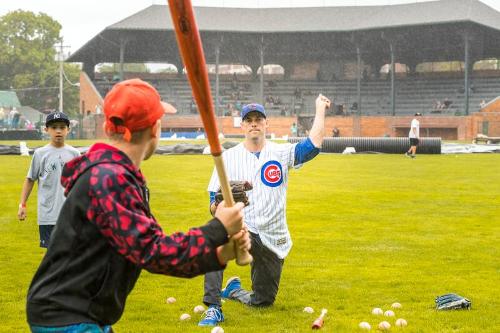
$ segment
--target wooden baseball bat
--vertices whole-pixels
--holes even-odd
[[[168,0],[169,8],[174,26],[179,48],[187,73],[189,80],[205,130],[221,186],[222,192],[227,207],[234,206],[234,201],[222,158],[222,148],[218,136],[218,132],[213,105],[206,63],[199,32],[194,16],[193,8],[190,0]],[[238,249],[235,243],[236,261],[238,265],[246,265],[252,262],[252,257],[248,251],[242,251]]]
[[[327,309],[322,309],[320,316],[315,320],[314,321],[312,325],[312,329],[319,329],[323,327],[324,321],[324,316],[326,315],[327,311]]]

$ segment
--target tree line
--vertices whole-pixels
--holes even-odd
[[[59,63],[56,58],[57,52],[56,48],[61,41],[61,24],[49,16],[43,13],[34,13],[29,11],[17,10],[0,17],[0,90],[10,90],[16,92],[22,105],[30,106],[39,110],[57,110],[59,103]],[[74,116],[79,110],[79,89],[68,82],[64,79],[63,91],[64,107],[64,112]],[[79,65],[64,63],[64,72],[67,79],[71,82],[78,82],[80,69]]]

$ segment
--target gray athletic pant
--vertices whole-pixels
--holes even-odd
[[[250,252],[253,257],[253,261],[251,265],[252,292],[242,289],[236,291],[231,295],[231,299],[237,300],[247,305],[254,306],[269,306],[273,304],[278,292],[280,279],[283,266],[285,260],[279,258],[276,254],[264,246],[257,234],[250,233],[251,241],[251,248]],[[212,304],[221,306],[221,299],[220,295],[222,287],[223,275],[223,270],[212,272],[205,274],[204,290],[205,290],[203,301],[207,306]]]

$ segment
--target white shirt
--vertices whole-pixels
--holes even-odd
[[[409,132],[409,138],[419,138],[419,122],[417,119],[413,119],[411,123],[410,131]],[[414,130],[415,128],[415,132]]]
[[[27,176],[30,180],[38,181],[38,225],[55,225],[61,208],[65,200],[64,189],[60,182],[63,167],[65,163],[80,155],[79,151],[71,146],[67,145],[57,148],[49,144],[35,150]]]
[[[228,179],[233,180],[250,181],[254,188],[246,193],[251,204],[244,208],[244,220],[250,232],[258,234],[263,244],[281,258],[285,258],[291,249],[292,243],[286,220],[286,198],[288,183],[288,169],[293,166],[295,158],[295,150],[296,144],[277,144],[267,140],[258,158],[246,149],[242,143],[223,152],[223,157]],[[217,192],[220,187],[218,176],[214,168],[208,187],[208,192]]]

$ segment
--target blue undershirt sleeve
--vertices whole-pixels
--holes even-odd
[[[209,203],[210,207],[215,201],[215,198],[216,192],[209,191]]]
[[[215,204],[215,198],[216,192],[209,191],[209,210],[210,214],[212,214],[211,210],[211,206],[214,202]]]
[[[295,153],[294,166],[296,166],[304,163],[309,161],[319,154],[320,150],[319,148],[315,147],[310,138],[308,137],[297,144],[295,148]]]

